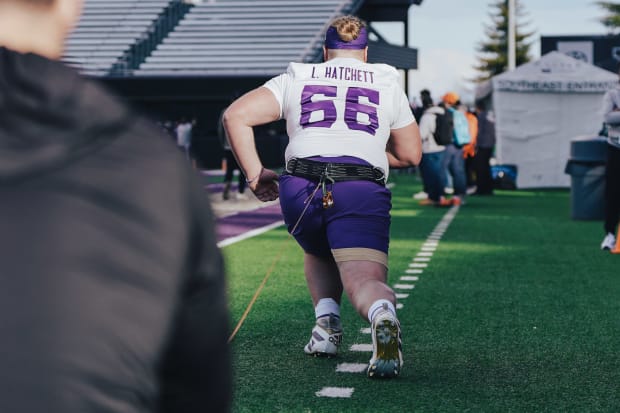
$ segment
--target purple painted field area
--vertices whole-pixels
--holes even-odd
[[[211,197],[212,204],[215,210],[221,209],[224,213],[223,216],[218,217],[216,223],[216,234],[218,243],[229,238],[240,236],[245,233],[270,225],[283,220],[280,205],[271,203],[263,207],[252,195],[248,195],[249,199],[239,200],[230,200],[226,201],[222,200],[220,195],[225,185],[221,182],[213,182],[213,180],[220,180],[217,170],[214,175],[209,172],[203,172],[203,176],[210,177],[211,182],[206,182],[205,189],[209,194],[218,196]],[[236,177],[231,185],[231,194],[235,193],[237,189]]]
[[[249,231],[269,225],[282,220],[283,219],[279,203],[254,210],[241,212],[220,218],[218,218],[216,226],[217,240],[219,242],[225,239],[238,236]]]

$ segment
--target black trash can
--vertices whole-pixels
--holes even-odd
[[[605,137],[579,137],[571,140],[570,156],[564,172],[571,175],[571,218],[577,220],[604,220],[605,165],[607,154],[607,142]]]

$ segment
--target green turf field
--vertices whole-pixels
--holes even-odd
[[[233,327],[238,322],[259,285],[269,275],[264,288],[233,341],[235,379],[234,412],[620,412],[620,257],[598,250],[603,235],[601,221],[571,221],[568,191],[499,191],[495,197],[470,197],[452,220],[422,274],[407,273],[425,242],[449,210],[420,206],[410,196],[421,189],[414,175],[395,175],[390,180],[394,182],[389,284],[402,284],[401,276],[418,276],[414,289],[396,291],[410,295],[400,301],[399,317],[402,323],[405,364],[400,378],[386,381],[369,380],[364,373],[335,372],[340,363],[367,363],[371,353],[349,350],[353,344],[370,344],[371,336],[359,330],[367,326],[345,301],[342,315],[345,331],[344,343],[337,359],[316,359],[302,353],[313,324],[313,310],[302,272],[302,253],[283,227],[225,248]],[[327,387],[353,390],[350,397],[319,397],[316,393]]]

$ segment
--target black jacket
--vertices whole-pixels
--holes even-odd
[[[221,255],[216,247],[213,216],[208,201],[189,166],[172,141],[93,83],[82,78],[62,64],[31,54],[20,54],[0,47],[0,412],[104,413],[228,411],[230,403],[231,377],[228,338],[228,317]]]
[[[477,141],[476,145],[481,148],[486,148],[490,149],[494,147],[496,142],[495,123],[493,119],[493,115],[487,111],[482,111],[477,114],[478,124],[478,134]]]

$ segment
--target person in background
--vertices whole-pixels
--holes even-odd
[[[391,378],[399,375],[402,365],[400,326],[396,313],[394,292],[387,283],[387,260],[389,237],[391,194],[385,184],[390,167],[408,167],[417,165],[422,154],[419,131],[395,68],[387,65],[367,63],[368,30],[364,22],[353,16],[342,16],[330,22],[326,32],[324,47],[324,63],[311,64],[291,63],[287,71],[239,98],[224,113],[224,123],[234,152],[253,192],[262,202],[279,198],[287,228],[303,249],[306,280],[315,308],[315,323],[310,340],[303,350],[310,355],[335,355],[342,340],[340,313],[341,296],[345,291],[359,315],[371,323],[373,351],[366,373],[371,378]],[[271,122],[285,117],[290,140],[285,153],[286,173],[279,177],[275,172],[264,168],[255,148],[253,127]]]
[[[463,149],[454,142],[446,146],[444,161],[444,167],[450,175],[452,179],[454,194],[451,200],[454,205],[463,205],[466,194],[466,185],[465,164],[463,154]],[[456,109],[460,104],[459,95],[454,92],[448,92],[443,96],[442,101],[445,109],[451,111],[454,118],[464,115]],[[456,118],[455,120],[455,129],[456,127]]]
[[[412,103],[411,107],[418,126],[422,117],[423,113],[426,109],[425,104],[426,106],[430,100],[432,106],[432,99],[430,96],[430,91],[426,89],[420,91],[420,105]],[[419,199],[419,205],[429,205],[433,203],[428,196],[427,182],[424,178],[421,163],[417,169],[419,174],[422,181],[422,191],[412,195],[414,199]],[[401,172],[403,170],[397,170],[397,172]]]
[[[478,120],[475,113],[471,112],[466,104],[461,104],[458,109],[460,111],[464,114],[467,119],[471,141],[463,146],[463,154],[465,162],[466,184],[468,193],[475,191],[476,177],[474,163],[474,159],[476,151],[476,144],[478,133]]]
[[[222,195],[223,200],[227,200],[230,199],[230,192],[235,169],[239,171],[238,180],[238,185],[235,199],[243,199],[245,195],[245,191],[247,184],[244,176],[240,169],[232,150],[226,132],[222,123],[222,119],[224,111],[223,110],[218,121],[218,137],[223,149],[226,167],[224,179],[224,187]]]
[[[603,99],[603,106],[602,110],[605,124],[607,125],[607,149],[608,151],[606,164],[605,183],[605,213],[604,226],[605,236],[601,244],[601,249],[605,250],[609,250],[615,253],[620,253],[620,249],[616,237],[620,236],[617,232],[618,225],[620,218],[620,86],[606,92]],[[620,77],[620,64],[617,71]]]
[[[0,0],[0,239],[0,412],[117,413],[160,413],[228,412],[231,405],[232,370],[228,341],[229,326],[222,258],[216,245],[213,213],[196,175],[161,130],[132,111],[92,81],[80,77],[75,70],[59,62],[66,37],[80,16],[80,0]]]
[[[486,105],[481,100],[476,103],[476,110],[478,122],[478,134],[476,144],[476,154],[474,160],[474,166],[476,178],[476,190],[475,195],[493,195],[494,187],[491,170],[490,160],[493,154],[496,141],[495,130],[495,123],[493,113],[487,110]]]
[[[422,160],[420,164],[420,169],[424,185],[425,191],[428,195],[428,199],[419,201],[423,205],[428,204],[436,206],[448,206],[452,204],[445,197],[444,191],[446,178],[445,173],[444,162],[445,146],[438,144],[435,138],[437,116],[445,115],[445,109],[434,105],[430,94],[422,97],[422,104],[425,109],[421,119],[419,127],[422,146]]]
[[[417,123],[419,124],[421,121],[422,116],[425,110],[426,110],[424,102],[428,102],[429,99],[431,99],[431,94],[429,90],[428,89],[424,89],[420,91],[420,97],[421,105],[416,107],[413,109],[413,113]]]
[[[185,118],[181,118],[181,119],[175,130],[177,139],[177,145],[183,149],[185,153],[187,161],[191,159],[190,150],[192,139],[192,133],[193,125],[190,121]]]

